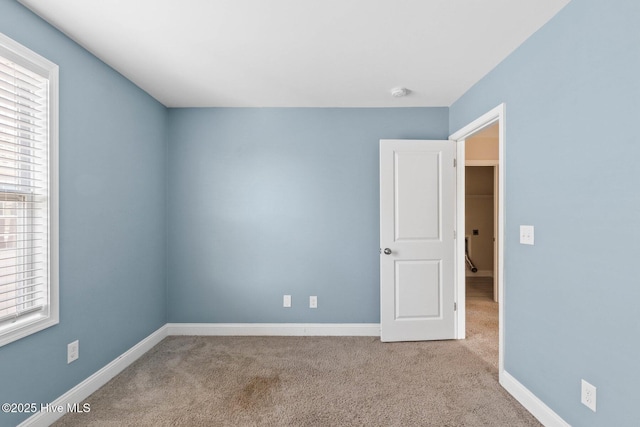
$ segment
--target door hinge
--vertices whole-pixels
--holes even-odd
[[[454,302],[454,311],[457,311],[457,304],[458,303]]]
[[[457,160],[455,157],[453,160],[453,166],[456,167],[457,167]]]

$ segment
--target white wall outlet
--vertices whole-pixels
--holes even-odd
[[[581,403],[591,409],[592,411],[596,412],[596,387],[584,380],[581,380]]]
[[[79,341],[77,340],[73,342],[72,342],[67,345],[67,362],[68,364],[78,359],[79,357]]]
[[[534,245],[534,226],[530,225],[520,225],[520,243],[523,244],[530,245]]]
[[[312,308],[317,308],[317,296],[310,296],[309,299],[309,307]]]
[[[284,295],[283,300],[283,307],[288,308],[290,308],[292,303],[291,296],[292,295]]]

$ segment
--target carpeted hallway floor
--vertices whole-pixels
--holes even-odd
[[[494,367],[497,374],[498,366],[498,304],[493,301],[493,279],[490,277],[468,277],[466,283],[466,308],[467,312],[466,339],[460,342],[485,361]]]
[[[55,426],[452,426],[540,426],[538,422],[497,384],[497,337],[493,350],[481,332],[498,308],[492,301],[468,299],[468,340],[385,344],[373,337],[169,337],[86,400],[91,406],[91,412],[66,415]]]

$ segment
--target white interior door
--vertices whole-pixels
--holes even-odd
[[[454,307],[455,289],[454,273],[455,269],[455,168],[454,164],[456,145],[451,141],[402,140],[380,140],[380,192],[381,341],[408,341],[454,339],[455,335],[455,311]]]

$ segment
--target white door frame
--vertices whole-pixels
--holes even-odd
[[[498,234],[497,238],[498,248],[498,292],[499,314],[499,358],[498,362],[499,380],[502,381],[504,370],[504,245],[505,218],[504,214],[505,186],[505,104],[504,102],[454,133],[448,138],[456,142],[457,150],[457,163],[461,166],[457,168],[456,223],[459,237],[456,242],[456,299],[458,308],[456,319],[456,339],[465,339],[466,317],[465,298],[465,284],[464,241],[462,232],[465,228],[465,139],[485,128],[495,123],[499,123],[498,170]]]

